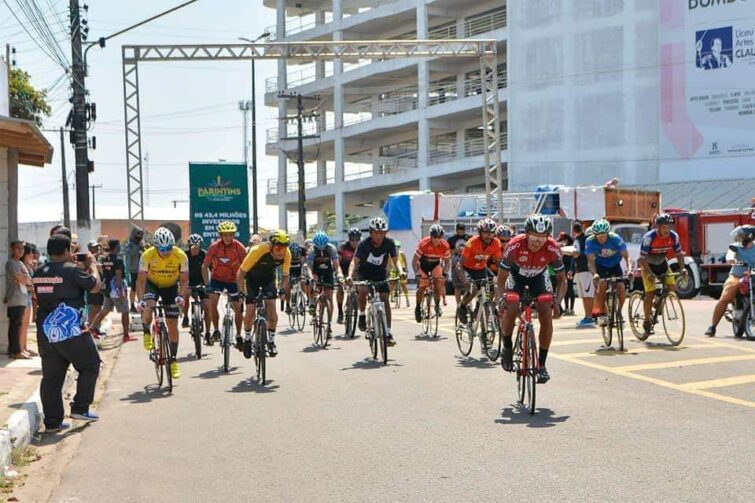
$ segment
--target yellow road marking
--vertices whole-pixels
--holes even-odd
[[[584,344],[591,343],[599,343],[602,339],[596,337],[592,337],[594,338],[586,339],[560,340],[554,341],[551,343],[551,347],[563,346]]]
[[[753,408],[755,408],[755,401],[750,401],[724,395],[700,389],[691,389],[687,388],[683,385],[673,383],[659,379],[623,370],[621,367],[615,368],[599,364],[592,361],[566,357],[557,354],[551,353],[554,358],[573,363],[586,367],[607,372],[616,375],[653,384],[670,389],[696,395],[714,399],[728,403]]]
[[[708,340],[707,343],[714,347],[724,347],[728,348],[737,349],[741,351],[755,353],[755,348],[744,346],[746,345],[735,344],[722,342],[717,340]]]
[[[685,349],[698,349],[711,348],[712,346],[706,343],[702,343],[700,344],[692,344],[684,346],[675,347],[671,346],[651,346],[639,347],[625,350],[625,354],[650,353],[657,352],[658,353],[662,352],[675,353]],[[607,355],[622,355],[618,350],[605,349],[603,350],[597,350],[589,352],[582,352],[562,354],[561,356],[569,358],[577,358],[601,356],[601,352]],[[573,341],[566,341],[567,344]],[[555,342],[552,346],[557,345]]]
[[[744,355],[724,356],[704,358],[692,359],[686,359],[666,362],[642,364],[623,366],[615,368],[617,371],[628,372],[634,372],[638,371],[662,369],[677,367],[684,367],[696,365],[702,365],[716,363],[733,362],[740,361],[755,360],[755,355]]]
[[[731,386],[755,382],[755,374],[748,375],[744,375],[727,378],[686,383],[681,385],[684,389],[699,390]]]

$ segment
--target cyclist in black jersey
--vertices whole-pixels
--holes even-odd
[[[202,273],[202,265],[206,256],[206,251],[202,249],[203,237],[198,234],[192,234],[188,239],[188,246],[187,254],[189,266],[189,282],[190,292],[196,291],[202,303],[205,329],[205,343],[211,346],[211,313],[209,307],[209,297],[205,290],[205,285]],[[190,305],[189,295],[186,296],[183,308],[183,320],[182,324],[183,328],[188,328],[190,319],[188,312]]]
[[[289,282],[285,290],[285,313],[290,315],[291,311],[290,302],[292,285],[301,280],[302,272],[302,267],[304,259],[302,248],[297,242],[292,242],[289,248],[291,255],[291,261]]]
[[[351,228],[348,233],[348,241],[346,241],[339,246],[337,251],[339,263],[342,272],[348,272],[352,260],[361,239],[361,231],[357,228]],[[343,285],[339,283],[337,288],[337,292],[336,296],[338,313],[337,324],[343,324],[343,313],[344,291]]]

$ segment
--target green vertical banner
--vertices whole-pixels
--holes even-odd
[[[229,220],[236,223],[238,230],[238,238],[245,246],[250,238],[248,181],[246,165],[233,163],[199,163],[189,162],[191,232],[202,235],[205,241],[205,247],[218,238],[216,227],[219,222]]]

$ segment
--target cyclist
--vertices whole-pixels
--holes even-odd
[[[588,268],[592,275],[594,283],[598,286],[592,314],[600,326],[606,326],[607,320],[606,314],[607,310],[605,297],[607,286],[605,279],[611,277],[624,277],[621,265],[622,257],[626,264],[626,271],[631,271],[631,261],[626,244],[621,237],[610,231],[611,227],[609,222],[604,219],[599,219],[592,224],[593,233],[586,241],[586,254],[588,262]],[[619,302],[619,312],[622,310],[626,296],[625,285],[621,281],[617,286]]]
[[[513,234],[511,228],[507,225],[501,224],[496,227],[496,237],[499,241],[501,245],[502,251],[504,250],[512,238]]]
[[[451,251],[451,281],[457,305],[461,302],[461,295],[464,285],[463,271],[458,266],[461,260],[461,252],[470,238],[466,233],[466,225],[462,222],[458,222],[455,227],[455,234],[447,238]]]
[[[187,257],[183,250],[175,246],[175,237],[166,227],[159,227],[154,234],[154,246],[144,251],[141,255],[136,287],[138,296],[142,300],[139,304],[139,308],[142,312],[144,339],[144,349],[150,352],[153,348],[153,341],[150,329],[157,298],[161,298],[165,311],[165,316],[171,350],[170,372],[173,378],[178,379],[181,375],[179,366],[176,360],[179,341],[178,319],[179,309],[184,303],[184,299],[188,293],[189,274]]]
[[[281,288],[286,289],[288,285],[291,260],[291,254],[288,248],[290,239],[287,233],[282,230],[275,230],[270,237],[269,242],[263,242],[251,248],[239,268],[236,277],[238,291],[245,292],[247,308],[244,314],[244,322],[245,338],[243,342],[243,353],[246,358],[250,358],[253,353],[251,328],[256,315],[256,298],[259,294],[263,295],[265,304],[268,334],[267,349],[269,356],[274,357],[278,354],[275,342],[275,333],[277,326],[277,315],[275,302],[278,293],[275,282],[276,269],[281,268],[282,274]]]
[[[212,345],[212,340],[210,335],[211,319],[209,305],[209,297],[206,291],[206,287],[202,273],[202,266],[206,257],[206,251],[202,249],[203,237],[198,234],[193,234],[189,236],[188,241],[189,285],[190,294],[196,292],[202,304],[205,332],[205,344]],[[184,329],[189,326],[189,316],[188,312],[190,303],[187,296],[183,308],[183,321],[182,325]]]
[[[465,325],[468,321],[468,304],[475,296],[477,287],[469,281],[477,281],[482,280],[493,275],[490,269],[490,265],[500,261],[502,256],[501,244],[494,236],[497,225],[491,218],[484,218],[477,223],[478,235],[469,239],[461,253],[462,258],[458,266],[463,273],[464,293],[458,308],[458,318]]]
[[[528,287],[532,298],[536,299],[539,325],[539,364],[538,383],[545,383],[551,378],[546,368],[547,356],[553,333],[552,319],[560,317],[560,303],[566,291],[566,274],[560,247],[550,235],[552,228],[552,221],[548,216],[537,214],[526,217],[525,224],[525,234],[514,237],[509,243],[503,255],[497,280],[497,292],[506,307],[502,316],[502,332],[503,338],[502,365],[505,371],[513,371],[513,349],[512,336],[516,320],[519,314],[520,297]],[[557,283],[555,298],[553,288],[548,272],[548,265],[552,265],[556,273]]]
[[[348,240],[340,245],[338,248],[339,265],[342,272],[348,272],[352,259],[361,239],[361,231],[357,228],[351,228],[348,232]],[[337,323],[343,324],[344,320],[343,315],[344,289],[342,283],[339,283],[336,296],[338,313]]]
[[[369,221],[369,237],[360,243],[350,265],[349,276],[351,280],[378,282],[385,281],[390,267],[396,267],[400,277],[405,277],[406,272],[397,261],[398,252],[394,241],[386,236],[388,229],[387,221],[381,217],[375,217]],[[387,344],[392,346],[396,344],[391,332],[392,315],[389,299],[389,287],[386,282],[375,287],[384,303],[388,327],[388,333],[386,339]],[[368,290],[364,287],[359,289],[358,306],[359,310],[358,325],[361,332],[366,331],[366,306]]]
[[[251,247],[261,243],[262,241],[262,237],[258,234],[253,234],[250,238],[249,240],[249,244],[248,249],[252,248]]]
[[[656,277],[662,277],[668,291],[674,292],[676,288],[674,277],[669,269],[668,259],[676,257],[681,274],[686,277],[687,272],[684,266],[684,256],[678,234],[670,229],[674,222],[672,215],[661,213],[655,219],[655,227],[643,236],[638,263],[642,273],[642,280],[645,293],[644,300],[644,318],[643,327],[646,334],[651,334],[653,329],[652,316],[652,308],[655,295],[655,285]]]
[[[284,291],[285,299],[285,308],[284,310],[286,314],[291,314],[290,297],[291,299],[291,289],[292,285],[299,281],[302,276],[302,268],[305,257],[304,258],[301,246],[296,242],[292,242],[289,247],[291,255],[290,280],[288,286]]]
[[[398,254],[397,261],[394,262],[394,266],[389,273],[389,278],[397,280],[390,287],[395,288],[396,294],[399,298],[398,303],[400,308],[400,298],[402,291],[406,299],[407,307],[410,307],[408,287],[408,279],[400,275],[398,270],[395,266],[396,263],[400,263],[403,271],[407,272],[407,261],[406,256],[401,248],[401,241],[395,240],[396,249]]]
[[[728,277],[724,284],[721,296],[714,309],[711,326],[706,330],[705,335],[711,337],[716,336],[716,328],[724,314],[728,305],[735,301],[739,286],[740,280],[750,268],[755,268],[755,229],[755,225],[743,225],[734,229],[731,234],[737,241],[729,246],[726,257],[727,263],[733,264]]]
[[[219,223],[217,229],[220,238],[209,246],[202,267],[203,280],[208,287],[210,302],[209,310],[214,329],[213,338],[218,341],[220,340],[218,302],[223,291],[227,290],[235,316],[237,348],[241,349],[241,326],[242,322],[238,290],[236,280],[236,275],[240,265],[247,253],[242,243],[235,239],[237,228],[235,223],[227,220]]]
[[[341,282],[343,278],[338,259],[338,255],[336,247],[330,241],[326,232],[322,230],[318,230],[313,237],[313,245],[312,249],[307,256],[307,263],[312,273],[313,279],[318,282],[323,289],[326,297],[328,321],[327,324],[327,338],[330,339],[332,335],[332,329],[331,324],[333,313],[333,291],[336,281]],[[310,314],[315,315],[315,299],[313,294],[309,301]]]
[[[444,278],[448,273],[450,262],[450,246],[444,238],[445,230],[440,224],[433,224],[429,230],[429,236],[422,239],[418,245],[412,261],[412,267],[419,280],[416,296],[415,319],[418,323],[421,322],[422,299],[428,286],[428,279],[432,277],[436,314],[440,317],[440,300],[445,281]]]

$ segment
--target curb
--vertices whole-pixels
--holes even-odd
[[[21,409],[13,413],[10,417],[6,426],[0,430],[0,467],[10,465],[12,449],[29,444],[33,436],[39,431],[42,417],[42,406],[38,388],[26,401],[21,407]],[[63,394],[70,387],[74,379],[71,371],[67,372],[63,387]]]

